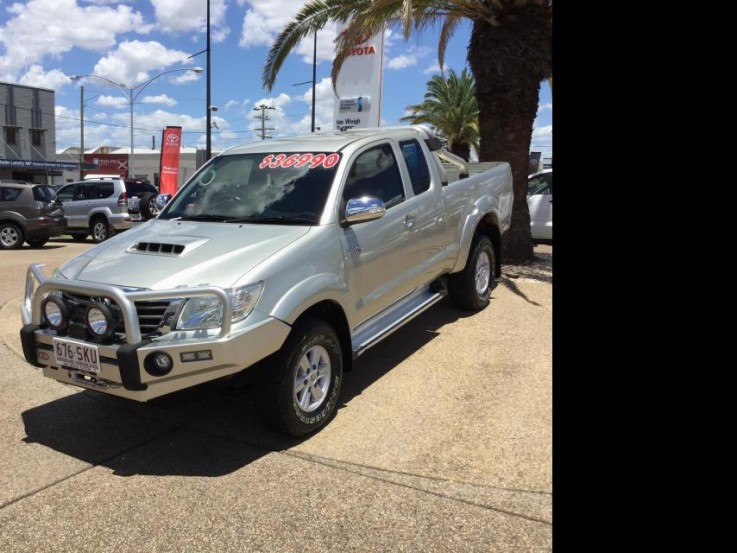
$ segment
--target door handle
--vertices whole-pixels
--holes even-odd
[[[417,219],[417,217],[412,215],[407,215],[404,221],[404,225],[407,229],[411,229],[414,225]]]

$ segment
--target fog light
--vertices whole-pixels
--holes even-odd
[[[106,338],[110,336],[114,333],[116,324],[114,314],[108,306],[97,302],[91,302],[88,307],[85,314],[85,320],[87,328],[95,337],[102,338]]]
[[[60,300],[54,297],[50,297],[45,299],[42,305],[42,310],[46,323],[52,328],[57,331],[62,331],[66,329],[69,323],[69,312],[67,306]]]
[[[153,376],[163,376],[169,373],[173,367],[173,359],[166,352],[152,352],[144,359],[144,367],[147,372]]]

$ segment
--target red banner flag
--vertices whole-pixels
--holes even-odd
[[[182,127],[167,127],[163,130],[160,169],[160,179],[159,192],[162,194],[175,194],[178,188],[178,176]]]

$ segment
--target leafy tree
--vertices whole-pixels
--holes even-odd
[[[533,247],[530,230],[530,218],[526,201],[529,152],[541,81],[552,74],[552,0],[311,0],[282,31],[268,53],[262,76],[264,86],[271,91],[283,61],[299,42],[331,21],[348,24],[336,41],[336,54],[332,70],[333,83],[352,47],[389,26],[401,26],[406,40],[415,31],[440,24],[438,55],[441,68],[448,42],[463,20],[471,20],[472,28],[468,51],[468,60],[476,81],[476,92],[479,111],[480,142],[479,157],[480,161],[503,160],[510,162],[514,181],[514,200],[511,227],[504,239],[504,257],[509,262],[526,262],[533,259]]]
[[[470,148],[479,149],[479,139],[478,108],[475,93],[475,84],[472,76],[465,67],[459,76],[451,69],[447,78],[437,75],[432,77],[427,83],[427,90],[422,103],[408,106],[409,115],[401,118],[402,121],[407,121],[413,124],[431,124],[441,137],[446,139],[450,151],[468,161],[470,157]]]

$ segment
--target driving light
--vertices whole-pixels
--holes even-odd
[[[89,304],[85,313],[85,320],[87,328],[95,337],[102,338],[106,338],[112,335],[115,329],[116,323],[114,315],[109,307],[101,303],[93,302]]]
[[[45,299],[42,305],[42,311],[47,324],[56,331],[62,331],[67,328],[69,321],[69,311],[67,307],[62,301],[55,297],[50,297]]]

